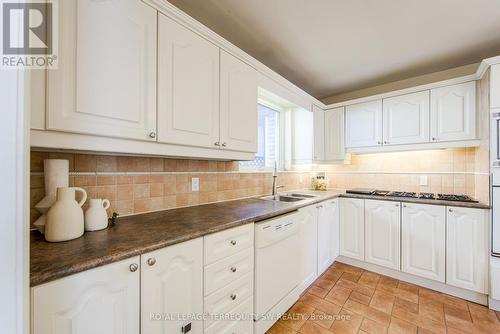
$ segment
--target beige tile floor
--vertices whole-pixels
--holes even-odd
[[[355,267],[336,262],[318,278],[284,316],[267,332],[271,334],[289,334],[300,333],[305,334],[358,333],[362,334],[395,333],[451,333],[455,334],[466,333],[500,333],[500,312],[491,311],[487,307],[378,274]]]

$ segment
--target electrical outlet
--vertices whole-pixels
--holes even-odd
[[[198,192],[199,190],[199,178],[195,177],[194,176],[191,180],[191,190],[194,192]]]
[[[425,175],[421,175],[420,178],[420,186],[428,186],[428,177]]]

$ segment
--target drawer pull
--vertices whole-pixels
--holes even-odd
[[[148,265],[151,266],[152,266],[156,263],[156,259],[153,257],[154,258],[149,258],[147,261]]]
[[[235,300],[237,298],[236,294],[231,294],[230,296],[231,300]]]
[[[132,272],[134,272],[138,270],[138,265],[136,263],[132,263],[131,265],[130,263],[129,270]]]
[[[233,244],[233,246],[237,244],[237,241],[236,240],[231,240],[230,242],[232,246]]]
[[[237,268],[234,266],[229,269],[233,272],[233,273],[237,271]]]
[[[453,210],[451,209],[449,209],[449,212],[453,212]]]

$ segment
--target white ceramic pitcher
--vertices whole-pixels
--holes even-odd
[[[56,201],[49,210],[47,214],[47,219],[45,229],[45,239],[50,242],[57,242],[75,239],[83,235],[84,231],[84,215],[81,207],[85,202],[87,198],[87,194],[84,189],[77,187],[61,187],[57,189]],[[78,203],[75,198],[76,192],[82,192],[82,199]]]
[[[108,218],[106,210],[109,208],[110,204],[109,200],[105,199],[89,199],[89,208],[85,212],[85,231],[95,231],[105,229],[108,225]]]

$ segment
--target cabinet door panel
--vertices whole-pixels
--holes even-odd
[[[220,141],[223,149],[248,152],[257,152],[257,74],[254,69],[240,60],[221,50],[220,67],[221,76],[220,81]]]
[[[430,95],[429,91],[420,92],[389,98],[383,100],[384,138],[383,145],[395,145],[419,143],[429,142],[430,99]]]
[[[203,321],[194,321],[182,319],[182,315],[202,314],[203,310],[203,238],[193,240],[148,253],[141,256],[141,332],[151,334],[182,333],[181,328],[189,323],[193,325],[190,333],[203,333]],[[165,315],[181,315],[177,318],[158,321],[151,320],[151,316],[156,314]],[[156,263],[152,265],[148,264],[148,259],[155,259]]]
[[[469,82],[467,83],[444,87],[431,90],[431,141],[444,141],[467,140],[476,139],[476,113],[475,82]]]
[[[219,49],[214,45],[200,36],[163,15],[158,14],[158,141],[167,143],[214,148],[214,143],[219,141]]]
[[[300,279],[301,289],[305,290],[313,282],[317,275],[318,233],[318,211],[315,206],[310,206],[300,210],[299,235],[299,253]]]
[[[322,274],[333,262],[338,255],[339,251],[339,219],[338,200],[330,201],[323,202],[318,205],[318,276]]]
[[[443,282],[445,281],[445,206],[413,204],[403,204],[402,217],[402,271],[419,276]]]
[[[344,108],[343,107],[339,108],[331,109],[325,112],[325,160],[342,160],[345,158],[344,135]]]
[[[60,46],[59,69],[47,72],[48,79],[47,124],[48,129],[107,136],[147,140],[156,140],[148,135],[156,130],[156,42],[157,20],[156,11],[144,3],[136,0],[88,1],[67,0],[59,2],[61,27],[59,39]]]
[[[32,334],[97,334],[101,333],[124,334],[137,334],[139,330],[139,307],[140,275],[139,270],[131,273],[129,266],[134,263],[139,265],[139,256],[93,269],[38,286],[32,289]]]
[[[313,160],[325,160],[325,111],[318,107],[314,105],[312,106],[313,114],[314,143],[313,150]]]
[[[351,199],[343,198],[339,200],[340,206],[340,254],[349,257],[364,261],[364,200],[360,199]]]
[[[345,141],[346,147],[354,148],[359,147],[363,147],[378,146],[382,144],[382,100],[376,100],[378,101],[367,102],[349,106],[346,107],[345,120]]]
[[[397,270],[400,270],[400,226],[401,222],[400,213],[400,203],[396,202],[381,201],[365,200],[365,261]]]
[[[447,284],[483,293],[488,293],[488,222],[485,210],[456,207],[448,207],[447,218]]]

